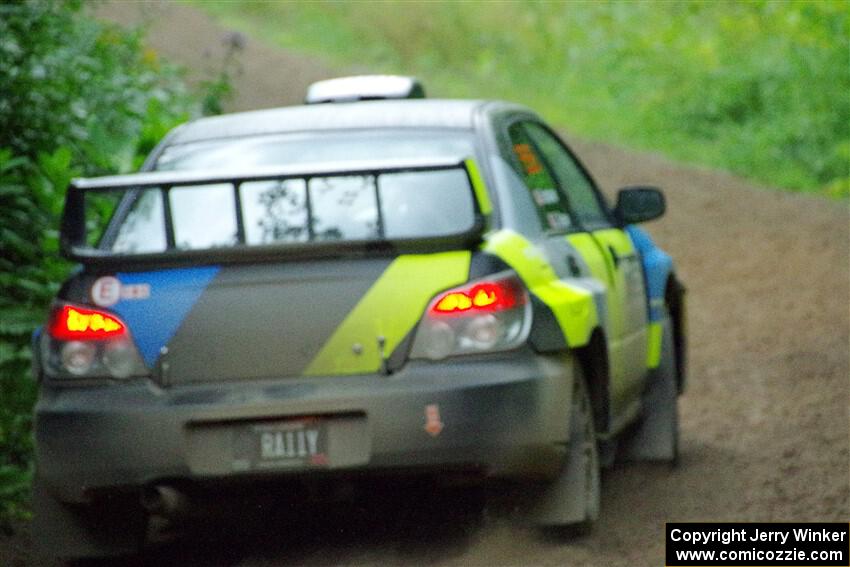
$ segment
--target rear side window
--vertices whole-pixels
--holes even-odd
[[[564,196],[558,189],[554,176],[547,166],[522,125],[518,123],[509,127],[509,134],[514,160],[515,168],[530,193],[535,204],[543,226],[550,230],[557,232],[570,231],[574,225]]]
[[[554,135],[537,123],[527,122],[523,125],[531,139],[545,159],[562,190],[567,193],[573,213],[587,226],[591,226],[610,223],[608,217],[592,184],[576,162]]]
[[[168,248],[166,203],[169,210],[174,247],[182,250],[215,248],[244,243],[248,245],[281,244],[327,241],[355,241],[385,239],[409,239],[448,236],[469,231],[475,224],[474,194],[466,171],[461,168],[391,172],[361,175],[337,175],[302,178],[179,186],[167,190],[149,189],[139,193],[120,225],[110,250],[125,253],[162,252]]]

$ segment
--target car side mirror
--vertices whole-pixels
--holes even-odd
[[[663,215],[666,209],[666,201],[664,195],[659,189],[652,187],[638,186],[640,187],[627,187],[620,190],[617,196],[617,203],[614,211],[617,218],[623,225],[641,223],[655,219]]]

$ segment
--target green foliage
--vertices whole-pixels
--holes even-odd
[[[45,319],[48,306],[71,267],[58,256],[58,222],[67,185],[73,176],[123,172],[139,166],[144,157],[171,127],[202,111],[202,106],[219,109],[221,97],[228,93],[227,77],[218,77],[214,92],[188,92],[179,70],[158,60],[156,53],[144,47],[140,33],[124,31],[88,18],[79,2],[46,0],[0,4],[0,162],[0,531],[8,529],[12,520],[26,517],[32,454],[31,411],[36,395],[36,383],[30,376],[31,334]],[[109,214],[109,203],[99,204],[104,215]]]
[[[244,40],[240,34],[232,34],[226,41],[226,50],[218,74],[202,82],[201,86],[205,93],[201,102],[204,115],[215,115],[223,112],[222,102],[233,96],[232,77],[241,71],[238,60],[238,55],[244,46]]]
[[[660,150],[678,159],[725,168],[772,185],[845,197],[850,189],[850,5],[845,0],[813,2],[548,2],[498,3],[452,2],[298,3],[198,3],[236,26],[293,49],[322,54],[338,65],[420,75],[431,95],[502,98],[528,104],[550,120],[584,136],[642,148]]]
[[[188,119],[192,103],[176,69],[161,63],[154,52],[143,47],[140,32],[127,33],[82,16],[76,3],[58,2],[28,2],[0,6],[0,93],[0,130],[10,133],[2,143],[16,154],[35,158],[45,148],[68,147],[73,163],[81,164],[83,174],[130,169],[143,125],[152,118],[171,123]]]
[[[30,415],[35,396],[35,382],[29,376],[30,359],[29,338],[33,330],[44,318],[44,309],[57,289],[56,283],[65,275],[67,268],[57,256],[57,235],[54,226],[64,188],[72,172],[70,168],[70,150],[61,147],[52,154],[42,154],[36,162],[27,157],[14,157],[10,148],[0,149],[0,291],[0,413],[0,528],[11,518],[25,516],[32,447],[30,435]]]

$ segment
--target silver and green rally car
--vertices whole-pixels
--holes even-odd
[[[499,101],[428,100],[416,79],[384,76],[343,78],[313,84],[304,105],[199,119],[176,128],[158,145],[138,174],[74,180],[67,193],[61,233],[64,254],[81,265],[61,288],[45,326],[34,334],[34,373],[41,386],[35,416],[37,465],[33,496],[36,539],[47,553],[68,558],[134,552],[153,518],[167,518],[187,503],[186,487],[195,484],[284,481],[350,474],[452,471],[532,482],[541,489],[532,516],[542,526],[588,525],[599,512],[599,468],[617,458],[675,461],[678,441],[677,398],[685,387],[685,293],[670,260],[636,224],[662,215],[664,195],[650,187],[623,188],[611,209],[580,162],[551,128],[528,108]]]

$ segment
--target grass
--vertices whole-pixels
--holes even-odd
[[[227,25],[284,48],[322,58],[336,68],[419,75],[431,96],[508,99],[531,106],[549,121],[583,137],[641,149],[660,151],[678,160],[727,169],[769,185],[841,198],[850,192],[850,2],[824,0],[817,2],[608,3],[574,2],[253,2],[195,2]]]

